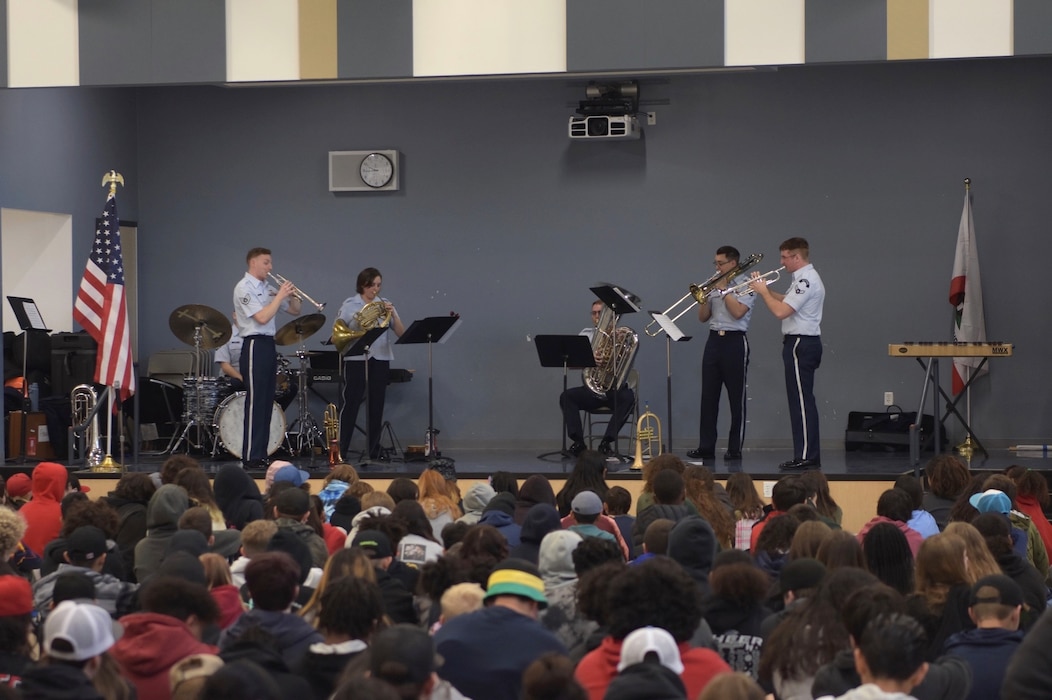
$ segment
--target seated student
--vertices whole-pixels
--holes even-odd
[[[981,700],[998,697],[1010,659],[1022,642],[1023,634],[1019,629],[1023,600],[1023,590],[1011,579],[1003,575],[992,575],[980,579],[972,588],[969,603],[969,614],[977,628],[953,634],[947,641],[944,648],[945,653],[963,658],[970,665],[972,672],[972,689],[968,700]]]
[[[899,489],[893,488],[883,492],[877,501],[876,516],[864,525],[857,536],[860,543],[864,543],[864,539],[872,527],[880,523],[891,523],[900,529],[906,537],[914,557],[916,557],[920,547],[925,538],[906,524],[911,518],[913,510],[911,498],[906,492]]]
[[[796,504],[805,502],[807,498],[807,488],[798,475],[789,475],[780,478],[773,487],[771,497],[773,507],[760,520],[753,524],[750,536],[749,550],[756,554],[758,541],[763,530],[770,521],[779,516],[784,515]]]
[[[604,502],[604,507],[608,515],[613,518],[626,542],[631,540],[631,532],[636,518],[629,514],[632,506],[632,494],[621,486],[613,486],[607,492]]]
[[[677,522],[694,513],[685,505],[686,495],[684,478],[675,470],[663,470],[655,475],[653,482],[653,504],[640,511],[632,529],[632,540],[633,552],[636,556],[642,553],[642,546],[645,533],[650,524],[659,519],[665,519]]]
[[[40,615],[47,615],[50,608],[56,581],[62,575],[69,572],[82,572],[94,581],[95,599],[98,605],[116,617],[128,611],[138,585],[125,582],[102,572],[107,556],[107,543],[105,534],[99,528],[88,525],[76,529],[68,538],[68,548],[64,555],[66,563],[59,566],[55,572],[37,581],[33,587],[34,604]]]
[[[672,520],[658,519],[648,526],[644,535],[642,553],[630,562],[634,565],[642,563],[656,556],[667,555],[670,534],[675,525]]]
[[[270,541],[277,531],[277,526],[273,520],[261,520],[252,521],[246,525],[242,532],[241,539],[241,556],[231,564],[231,574],[232,584],[239,589],[245,584],[244,571],[252,557],[265,552]]]
[[[903,474],[896,481],[894,487],[903,491],[909,495],[911,500],[912,512],[911,518],[907,521],[907,525],[918,532],[924,538],[940,533],[940,528],[932,514],[923,508],[924,494],[923,488],[919,479],[911,474]]]
[[[572,500],[572,512],[574,523],[565,528],[583,537],[596,537],[613,542],[617,541],[613,535],[596,527],[595,522],[602,513],[602,501],[596,493],[591,491],[582,491]]]
[[[561,526],[565,529],[572,529],[575,524],[586,524],[585,519],[590,518],[587,523],[594,526],[598,531],[608,533],[613,536],[622,553],[623,559],[628,560],[630,556],[630,547],[624,539],[618,526],[614,519],[607,515],[602,513],[602,500],[595,491],[580,491],[571,503],[571,513],[561,519]],[[585,506],[589,512],[581,511],[579,506]],[[582,532],[578,532],[584,536],[589,536]]]
[[[103,698],[93,685],[92,679],[104,664],[104,656],[114,643],[112,619],[106,611],[93,604],[65,601],[54,609],[43,625],[43,655],[39,664],[28,669],[22,676],[21,696],[27,700],[43,700],[61,697],[94,700]]]
[[[973,524],[982,536],[1001,573],[1013,580],[1022,589],[1023,601],[1023,608],[1019,627],[1025,631],[1031,627],[1045,610],[1048,593],[1043,577],[1027,560],[1016,553],[1011,544],[1009,521],[1003,516],[991,513],[986,513],[976,518]]]
[[[418,624],[419,620],[412,594],[401,581],[390,574],[388,570],[393,562],[393,551],[390,540],[384,533],[377,530],[360,530],[353,539],[353,545],[360,548],[368,556],[373,566],[377,584],[380,588],[387,616],[396,623]]]
[[[924,679],[928,669],[928,663],[924,661],[926,642],[923,629],[913,618],[899,613],[887,615],[880,615],[868,624],[854,653],[856,665],[863,685],[839,696],[836,700],[907,700],[914,697],[909,693]]]
[[[677,643],[669,632],[659,627],[648,626],[637,629],[626,636],[622,646],[617,676],[611,680],[603,700],[671,700],[686,699],[686,689],[680,677],[684,670]]]

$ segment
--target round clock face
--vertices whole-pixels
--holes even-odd
[[[370,187],[377,188],[383,187],[389,184],[393,178],[394,172],[394,167],[390,158],[383,154],[377,153],[371,153],[362,160],[360,167],[360,175],[363,182]]]

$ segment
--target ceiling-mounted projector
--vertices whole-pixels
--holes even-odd
[[[639,97],[638,86],[634,81],[615,84],[589,84],[586,90],[586,99],[579,102],[575,115],[570,117],[568,127],[568,134],[571,139],[617,140],[635,140],[640,138],[641,130],[637,117]]]
[[[571,116],[569,122],[569,138],[574,139],[587,139],[630,140],[639,139],[641,132],[637,117],[633,115],[612,116],[608,115],[596,115],[594,116]]]

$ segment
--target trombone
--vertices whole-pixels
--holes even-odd
[[[754,293],[750,287],[753,282],[763,280],[768,286],[780,279],[780,272],[786,268],[783,266],[776,269],[749,279],[739,284],[724,290],[718,290],[720,296],[726,296],[732,294],[738,297],[743,297]]]
[[[306,301],[315,307],[320,312],[323,310],[326,304],[317,302],[295,285],[293,283],[293,295],[296,297]],[[290,280],[276,273],[268,272],[267,275],[271,280],[279,286],[283,285]]]
[[[725,280],[729,280],[750,269],[759,263],[763,258],[763,253],[756,253],[747,258],[732,269],[723,273],[717,272],[704,282],[700,284],[691,284],[687,293],[661,314],[667,316],[692,296],[694,301],[685,307],[675,316],[670,319],[673,323],[697,305],[706,303],[710,297],[722,292],[715,286]],[[654,319],[643,329],[648,336],[657,337],[663,330]],[[655,326],[658,326],[655,330],[650,330]]]

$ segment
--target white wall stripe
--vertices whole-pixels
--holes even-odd
[[[725,64],[729,66],[736,65],[762,65],[803,63],[805,58],[805,0],[725,0]]]
[[[8,87],[79,86],[79,31],[78,0],[8,0]]]
[[[227,80],[232,82],[247,81],[296,80],[300,79],[299,28],[299,17],[298,0],[226,0]]]
[[[929,49],[931,58],[945,58],[1012,55],[1014,44],[1013,0],[929,0]]]

